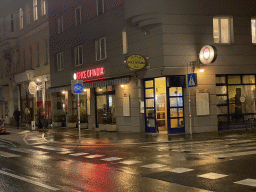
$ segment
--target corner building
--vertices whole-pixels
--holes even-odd
[[[71,81],[75,73],[83,81],[84,91],[81,95],[80,103],[88,116],[88,127],[103,130],[112,130],[134,132],[187,133],[191,132],[209,132],[227,129],[245,128],[249,124],[249,119],[256,116],[255,100],[256,48],[255,9],[256,3],[251,1],[208,1],[174,1],[154,0],[150,1],[144,0],[94,0],[82,1],[56,0],[49,5],[50,47],[51,78],[52,82],[49,91],[52,95],[52,111],[54,115],[62,114],[68,117],[77,113],[77,96],[72,93]],[[199,51],[207,44],[215,47],[218,53],[216,62],[204,65],[199,60]],[[139,64],[138,56],[147,65],[143,68],[137,71],[138,65],[133,65],[133,70],[128,65],[128,59],[132,57],[137,57],[133,62]],[[193,72],[197,74],[197,86],[188,88],[187,74]],[[189,108],[189,92],[191,103]],[[96,71],[102,69],[101,73]]]

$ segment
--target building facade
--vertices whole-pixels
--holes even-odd
[[[75,73],[78,79],[83,79],[84,91],[81,96],[81,106],[88,117],[88,127],[91,128],[133,132],[153,132],[174,133],[205,132],[239,128],[245,127],[251,117],[255,117],[255,76],[256,72],[255,21],[255,3],[250,1],[242,1],[235,0],[231,5],[228,0],[220,2],[210,1],[187,1],[183,2],[158,0],[147,1],[123,0],[112,1],[108,0],[82,1],[54,0],[49,6],[50,57],[52,85],[49,91],[52,97],[52,111],[54,115],[62,114],[68,117],[77,113],[77,95],[72,93],[71,81]],[[214,63],[202,64],[199,58],[199,51],[206,45],[212,45],[217,51],[217,58]],[[197,86],[189,88],[187,74],[197,72]],[[143,63],[147,66],[138,70]]]
[[[33,119],[36,114],[39,107],[44,108],[48,119],[51,115],[50,100],[50,94],[47,94],[47,88],[50,87],[50,70],[49,47],[49,36],[48,11],[48,1],[44,0],[30,0],[18,1],[14,0],[8,3],[10,6],[1,17],[1,53],[1,80],[0,82],[4,100],[1,106],[1,117],[5,119],[5,123],[9,124],[13,122],[13,111],[18,108],[22,113],[21,121],[25,123],[25,109],[29,108]],[[29,83],[33,81],[37,83],[37,90],[36,94],[31,94],[29,91]]]

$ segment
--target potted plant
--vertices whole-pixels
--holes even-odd
[[[61,127],[62,125],[63,120],[61,115],[57,114],[55,115],[54,116],[54,122],[52,123],[54,127]]]
[[[77,124],[78,119],[77,115],[72,115],[68,117],[67,127],[72,127],[72,128],[76,127],[76,122]]]
[[[81,113],[80,120],[80,127],[83,128],[88,128],[88,117],[85,113]]]

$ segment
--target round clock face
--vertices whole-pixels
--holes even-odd
[[[212,63],[216,60],[217,56],[217,51],[215,47],[208,45],[207,45],[203,47],[200,52],[199,57],[200,61],[204,64],[208,64]]]

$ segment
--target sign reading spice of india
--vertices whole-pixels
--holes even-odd
[[[105,74],[104,67],[99,67],[101,68],[90,69],[85,71],[77,72],[76,74],[76,78],[77,80],[81,79],[85,79],[94,77],[103,76]]]
[[[130,69],[135,70],[139,70],[143,69],[146,65],[147,63],[145,58],[139,55],[132,55],[128,57],[127,57],[125,61],[126,64]]]

